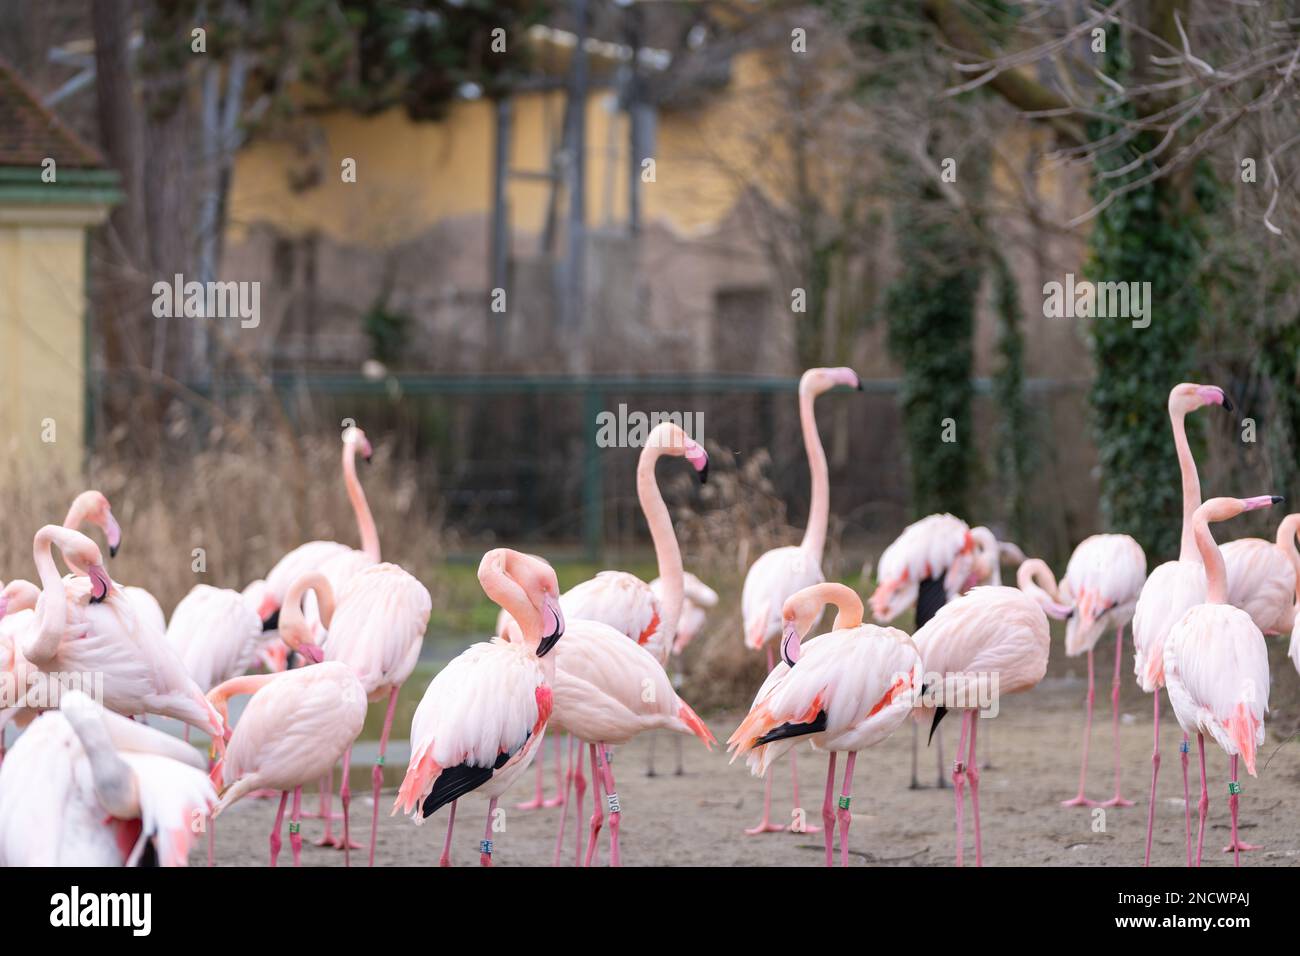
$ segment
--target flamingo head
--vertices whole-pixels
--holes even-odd
[[[684,457],[696,471],[702,484],[707,482],[709,460],[706,450],[675,423],[666,421],[657,425],[648,436],[645,447],[665,453]]]
[[[852,369],[845,367],[831,367],[829,368],[813,368],[806,371],[800,379],[800,392],[809,391],[815,396],[838,386],[844,386],[862,392],[863,387],[860,377]]]
[[[102,564],[95,562],[86,562],[87,574],[91,583],[90,603],[101,603],[106,599],[112,587],[112,582]]]
[[[545,560],[506,548],[499,548],[486,552],[479,566],[478,577],[484,592],[513,617],[519,625],[520,637],[525,640],[524,633],[538,633],[536,653],[539,658],[548,654],[565,632],[565,619],[559,600],[559,585],[554,569]],[[514,642],[513,633],[509,641]]]
[[[1181,383],[1171,390],[1169,398],[1169,409],[1171,413],[1189,413],[1207,405],[1219,405],[1229,412],[1234,411],[1234,406],[1221,387],[1191,383]]]
[[[370,463],[373,455],[373,449],[364,431],[358,427],[352,426],[344,432],[344,441],[355,446],[357,452],[365,462]]]
[[[918,593],[918,586],[911,578],[909,570],[905,568],[898,577],[880,583],[870,597],[869,604],[873,615],[878,622],[886,624],[894,620],[917,601]]]
[[[109,548],[110,558],[115,557],[121,545],[121,529],[112,512],[110,503],[104,494],[96,490],[88,490],[79,495],[73,504],[66,526],[75,528],[83,521],[87,521],[97,526],[104,532]]]

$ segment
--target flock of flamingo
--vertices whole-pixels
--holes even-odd
[[[814,399],[836,387],[862,388],[850,368],[815,368],[799,381],[799,409],[813,495],[802,543],[765,552],[749,567],[741,598],[744,644],[767,655],[769,673],[727,747],[765,781],[762,817],[750,835],[785,829],[771,818],[771,766],[788,753],[798,808],[797,746],[805,742],[829,755],[821,824],[827,865],[847,863],[855,757],[912,721],[914,786],[919,725],[928,721],[931,739],[949,711],[961,714],[953,769],[957,866],[963,864],[966,790],[969,786],[975,862],[983,864],[976,736],[990,699],[1034,688],[1048,667],[1050,617],[1066,621],[1065,654],[1088,657],[1088,687],[1079,790],[1064,806],[1131,806],[1121,793],[1118,729],[1124,629],[1131,624],[1136,679],[1154,700],[1155,740],[1145,854],[1149,865],[1160,755],[1160,688],[1164,686],[1181,728],[1187,865],[1202,862],[1207,808],[1206,735],[1227,754],[1234,863],[1251,846],[1238,839],[1239,758],[1254,776],[1271,686],[1265,634],[1292,633],[1291,656],[1300,668],[1300,624],[1296,619],[1299,514],[1283,519],[1274,542],[1246,538],[1218,548],[1209,525],[1280,502],[1275,496],[1202,500],[1183,419],[1204,405],[1232,406],[1218,387],[1181,383],[1170,392],[1168,409],[1182,480],[1181,554],[1147,574],[1145,554],[1127,534],[1094,535],[1078,545],[1059,584],[1045,563],[950,514],[931,515],[909,526],[881,555],[869,607],[878,624],[864,623],[864,601],[851,587],[826,581],[822,566],[830,506],[828,470],[814,415]],[[0,733],[0,865],[184,865],[201,834],[214,861],[217,816],[243,797],[279,795],[269,863],[277,864],[286,809],[293,863],[301,863],[303,815],[324,819],[323,844],[339,847],[351,862],[350,760],[371,702],[386,703],[376,765],[367,859],[374,866],[384,762],[400,689],[416,667],[432,607],[429,591],[405,569],[381,559],[379,536],[357,474],[356,458],[372,455],[363,431],[345,431],[341,473],[357,518],[361,549],[328,540],[302,544],[241,592],[198,584],[167,618],[149,591],[111,580],[100,547],[79,528],[96,525],[114,556],[123,538],[106,497],[94,490],[77,496],[62,525],[44,525],[33,538],[38,585],[16,578],[0,590],[0,725],[23,728],[7,755]],[[441,669],[429,684],[410,724],[410,760],[391,810],[420,822],[447,807],[441,865],[450,865],[457,801],[473,791],[489,799],[479,863],[491,866],[498,800],[534,764],[536,795],[519,809],[562,806],[553,862],[562,861],[569,806],[574,808],[573,862],[592,866],[607,826],[609,864],[619,866],[621,812],[609,750],[643,733],[665,730],[714,745],[713,734],[677,692],[666,668],[701,629],[718,595],[688,572],[655,473],[660,457],[682,458],[705,481],[709,456],[681,428],[658,424],[640,454],[636,489],[655,547],[659,577],[650,583],[623,571],[607,571],[561,594],[554,569],[542,558],[499,547],[482,556],[477,580],[501,610],[493,640],[474,644]],[[1116,630],[1112,706],[1115,794],[1099,803],[1084,794],[1095,689],[1093,653],[1104,632]],[[1193,734],[1201,764],[1194,853],[1188,765]],[[545,733],[552,734],[557,794],[546,800],[541,756]],[[146,714],[184,723],[185,741],[144,722]],[[303,813],[302,790],[320,783],[319,813]],[[916,609],[913,635],[887,625],[910,607]],[[187,742],[192,727],[212,738],[207,758]],[[585,761],[589,761],[593,810],[584,828]],[[1016,588],[1001,585],[1002,560],[1017,563]],[[341,815],[333,812],[334,771],[342,762]],[[828,604],[837,612],[829,632],[813,635]],[[249,698],[232,727],[229,702]],[[835,794],[839,754],[844,755],[842,784]]]

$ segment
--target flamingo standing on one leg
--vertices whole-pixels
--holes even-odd
[[[281,846],[280,832],[289,794],[294,794],[289,831],[294,866],[300,866],[302,841],[300,825],[302,787],[316,780],[339,760],[362,730],[366,709],[366,695],[355,673],[342,662],[330,661],[275,674],[247,675],[224,682],[209,693],[209,698],[225,717],[230,697],[252,694],[213,773],[214,781],[225,788],[212,814],[214,819],[225,809],[252,791],[267,788],[283,791],[270,841],[270,865],[275,867]]]
[[[688,571],[684,576],[684,592],[682,606],[671,656],[676,665],[670,676],[676,689],[680,689],[683,679],[681,660],[686,647],[703,631],[708,611],[717,604],[718,594]],[[673,735],[676,764],[675,775],[680,776],[684,773],[682,758],[682,739],[680,735]],[[656,736],[652,735],[650,739],[647,776],[655,776],[654,760]],[[657,597],[663,602],[665,588],[661,578],[657,578],[649,583]]]
[[[62,691],[59,710],[48,710],[35,719],[14,746],[0,773],[0,866],[185,866],[194,834],[194,818],[209,811],[216,798],[197,751],[173,737],[103,709],[78,690]]]
[[[1061,802],[1061,806],[1131,806],[1132,802],[1121,796],[1121,765],[1119,735],[1119,695],[1124,627],[1132,620],[1137,599],[1146,577],[1146,559],[1141,547],[1131,536],[1119,534],[1092,535],[1078,545],[1071,556],[1060,590],[1063,601],[1073,608],[1067,623],[1066,652],[1070,658],[1086,653],[1088,661],[1088,686],[1079,789],[1076,796]],[[1117,636],[1116,659],[1112,683],[1112,727],[1114,742],[1115,791],[1113,797],[1100,803],[1088,799],[1085,795],[1088,756],[1095,691],[1094,668],[1094,647],[1109,627],[1114,627]]]
[[[784,635],[781,644],[782,663],[771,671],[743,722],[728,741],[733,758],[747,754],[752,773],[762,775],[770,764],[802,738],[808,738],[815,749],[829,751],[827,782],[822,814],[827,866],[831,866],[836,820],[840,830],[840,866],[846,866],[852,780],[857,753],[888,738],[909,716],[923,677],[921,656],[903,631],[862,623],[863,605],[857,594],[843,584],[825,583],[805,588],[783,604]],[[820,619],[826,603],[835,604],[838,612],[832,631],[801,644],[801,637]],[[848,752],[837,815],[832,808],[837,753]]]
[[[1220,405],[1231,412],[1232,405],[1221,388],[1193,383],[1181,383],[1169,391],[1168,410],[1181,477],[1182,519],[1179,556],[1177,560],[1162,563],[1151,572],[1141,589],[1132,622],[1135,675],[1142,691],[1153,694],[1153,733],[1152,776],[1145,847],[1144,864],[1149,866],[1156,802],[1156,785],[1160,763],[1159,741],[1160,689],[1165,684],[1164,645],[1170,631],[1188,609],[1205,601],[1205,570],[1197,549],[1192,520],[1202,500],[1196,465],[1186,434],[1185,417],[1205,405]],[[1184,787],[1186,860],[1191,865],[1191,839],[1188,773],[1188,740],[1184,737],[1181,760]]]
[[[62,681],[62,675],[101,674],[104,706],[126,716],[152,713],[173,717],[220,739],[224,729],[219,715],[210,705],[160,631],[141,624],[132,603],[121,594],[104,569],[99,548],[82,533],[49,524],[36,533],[32,550],[43,588],[32,620],[14,644],[14,656],[46,677],[42,692],[48,699],[56,694],[49,680]],[[85,568],[85,575],[59,576],[51,551],[54,544],[79,567]],[[0,717],[0,725],[15,711],[15,707]]]
[[[811,490],[810,509],[804,536],[800,545],[772,549],[760,556],[748,570],[743,586],[741,602],[745,645],[755,651],[766,648],[768,671],[776,666],[770,641],[780,637],[782,630],[781,610],[786,599],[804,588],[824,581],[822,562],[829,518],[829,478],[827,460],[818,431],[814,406],[816,397],[839,385],[862,390],[861,380],[850,368],[810,368],[801,376],[798,393],[801,429],[810,470]],[[772,776],[765,776],[762,820],[754,827],[746,830],[749,835],[784,831],[785,825],[771,823]],[[790,755],[795,809],[799,810],[797,759],[793,750]]]
[[[1044,676],[1051,646],[1047,617],[1035,599],[1013,587],[978,587],[946,605],[911,638],[921,655],[927,682],[939,677],[938,686],[928,686],[921,696],[917,717],[932,713],[931,733],[949,709],[961,709],[963,720],[952,776],[956,800],[956,865],[962,866],[963,850],[964,785],[970,781],[977,866],[983,865],[978,788],[979,775],[975,743],[980,709],[999,702],[1004,696],[1032,689]],[[968,754],[964,754],[968,734],[970,741]]]
[[[461,796],[478,789],[489,797],[489,813],[480,852],[480,865],[490,866],[498,798],[524,772],[539,749],[551,714],[555,663],[550,654],[566,631],[555,572],[548,564],[512,550],[496,549],[485,553],[477,574],[485,593],[514,618],[516,639],[475,643],[441,670],[427,688],[411,724],[411,759],[392,811],[410,814],[417,824],[450,802],[451,806],[440,866],[449,866],[456,805]]]
[[[969,588],[980,564],[981,537],[977,538],[965,522],[949,514],[932,514],[912,523],[882,552],[877,569],[878,584],[870,599],[873,615],[880,624],[890,623],[911,606],[915,606],[915,630],[925,625],[945,603]],[[918,768],[919,733],[914,725],[912,735],[911,789],[919,789]],[[946,788],[941,732],[937,750],[938,772],[936,787]]]
[[[417,579],[396,564],[381,563],[356,572],[339,596],[333,612],[324,649],[325,660],[345,663],[357,674],[370,702],[388,699],[377,759],[372,771],[373,800],[368,865],[374,866],[379,801],[386,750],[400,688],[416,666],[433,604],[429,592]],[[281,631],[306,634],[307,623],[297,608],[290,608],[281,615]],[[321,605],[333,603],[328,580],[322,572],[303,576],[316,591]],[[349,810],[350,747],[343,757],[342,805],[345,823]]]
[[[1193,515],[1193,530],[1206,574],[1207,601],[1188,610],[1169,633],[1164,648],[1166,686],[1176,717],[1186,734],[1197,733],[1201,775],[1196,865],[1201,864],[1208,799],[1204,737],[1208,732],[1230,757],[1229,801],[1233,842],[1225,849],[1234,852],[1234,865],[1240,865],[1240,851],[1259,848],[1238,840],[1238,757],[1244,758],[1247,772],[1255,776],[1256,751],[1265,740],[1264,715],[1267,711],[1270,682],[1267,647],[1262,632],[1246,612],[1227,603],[1227,577],[1224,561],[1209,529],[1209,522],[1225,521],[1242,513],[1282,502],[1280,497],[1261,496],[1248,499],[1216,498],[1203,503]]]

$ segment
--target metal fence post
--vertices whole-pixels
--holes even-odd
[[[584,426],[586,430],[583,493],[583,535],[587,558],[592,561],[600,560],[603,546],[603,473],[599,447],[597,443],[597,419],[604,406],[604,396],[601,390],[593,384],[588,384],[584,389]]]

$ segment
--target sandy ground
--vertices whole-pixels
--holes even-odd
[[[1142,864],[1151,759],[1151,708],[1125,705],[1120,728],[1124,796],[1136,802],[1130,809],[1061,808],[1058,801],[1073,796],[1077,784],[1083,716],[1081,681],[1056,679],[1004,703],[1000,717],[980,723],[981,752],[993,758],[980,783],[985,865],[1113,866]],[[758,821],[763,785],[717,750],[710,754],[695,740],[684,740],[685,775],[674,776],[672,740],[662,734],[657,749],[660,776],[646,777],[647,738],[619,748],[613,767],[622,810],[623,865],[746,865],[779,866],[818,865],[823,861],[822,835],[782,833],[749,838],[740,831]],[[936,756],[933,749],[921,753],[921,779],[928,789],[909,790],[911,733],[906,727],[883,744],[858,756],[853,792],[849,865],[951,865],[954,861],[954,797],[952,789],[935,790]],[[1243,866],[1300,864],[1300,740],[1281,745],[1271,733],[1259,759],[1259,779],[1243,777],[1240,819],[1243,839],[1266,849],[1243,855]],[[388,814],[407,754],[403,741],[391,748],[381,808],[377,853],[378,865],[435,865],[445,831],[446,808],[421,826]],[[504,831],[496,833],[496,865],[550,865],[560,810],[518,811],[513,805],[532,796],[532,771],[502,800]],[[1184,859],[1179,729],[1165,706],[1153,864],[1182,866]],[[246,799],[217,820],[217,865],[264,865],[277,801]],[[1206,838],[1206,866],[1231,865],[1231,855],[1219,852],[1228,839],[1227,758],[1209,741],[1210,807]],[[1088,796],[1106,800],[1112,792],[1109,684],[1098,686]],[[453,864],[476,865],[487,801],[471,796],[460,801],[453,847]],[[819,823],[827,759],[804,746],[799,752],[801,793],[810,823]],[[352,820],[356,842],[367,840],[372,806],[369,785],[373,744],[354,766]],[[322,820],[304,820],[304,866],[342,866],[342,852],[311,845],[323,830]],[[791,784],[788,762],[776,766],[773,816],[790,820]],[[714,715],[708,724],[721,741],[736,726],[738,716]],[[950,762],[960,724],[951,717],[945,722],[945,755]],[[547,795],[554,791],[552,743],[546,742]],[[573,816],[570,810],[563,862],[573,860]],[[1190,777],[1194,803],[1199,780],[1193,740]],[[969,797],[966,822],[968,863],[973,859]],[[286,825],[280,865],[292,863]],[[203,845],[192,855],[193,866],[206,862]],[[606,831],[602,833],[600,861],[608,862]],[[591,808],[590,790],[584,805],[584,827]],[[303,801],[312,810],[318,803],[314,792]],[[353,863],[365,863],[364,850],[353,853]]]

